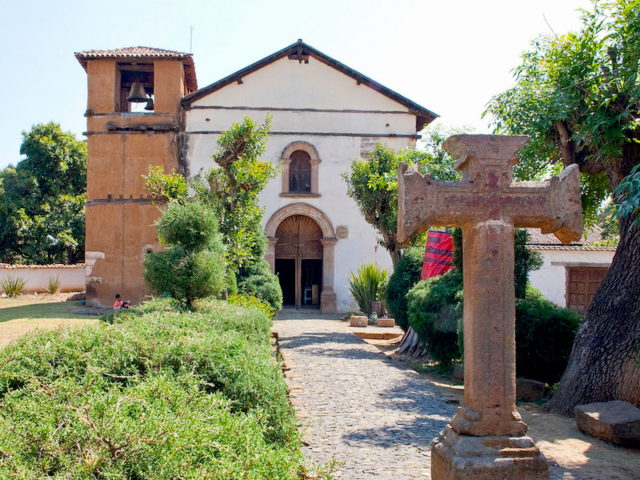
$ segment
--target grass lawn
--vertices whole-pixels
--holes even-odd
[[[21,295],[15,299],[5,298],[0,298],[0,348],[29,331],[37,328],[50,329],[65,325],[89,325],[97,322],[99,317],[90,315],[81,315],[74,313],[81,305],[81,301],[65,302],[70,294],[63,294],[49,295],[43,294],[41,295]]]

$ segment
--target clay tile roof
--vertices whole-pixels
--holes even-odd
[[[593,246],[594,243],[602,240],[602,228],[596,225],[587,231],[586,239],[584,236],[577,242],[573,242],[568,245],[564,245],[552,234],[542,234],[539,228],[527,228],[530,238],[526,246],[535,250],[583,250],[587,251],[606,250],[616,250],[616,247]]]
[[[73,269],[86,268],[84,263],[73,264],[69,265],[65,264],[34,265],[8,264],[0,263],[0,270],[6,270],[29,269]]]
[[[181,60],[185,66],[185,74],[188,87],[190,91],[197,91],[197,80],[195,72],[195,67],[192,54],[187,53],[148,47],[140,46],[105,50],[91,50],[76,52],[75,56],[86,71],[88,60],[101,59],[169,59]]]

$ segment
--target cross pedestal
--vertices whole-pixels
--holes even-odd
[[[567,168],[558,176],[542,182],[513,182],[512,169],[517,161],[517,152],[528,140],[528,136],[456,135],[445,140],[444,146],[456,159],[456,169],[462,170],[463,182],[439,182],[408,169],[406,164],[401,164],[399,171],[399,200],[398,237],[401,242],[416,231],[425,231],[431,226],[460,226],[463,230],[464,318],[464,400],[453,419],[432,443],[432,480],[510,479],[535,480],[548,479],[548,465],[531,438],[525,435],[527,428],[516,409],[514,247],[514,228],[539,227],[543,233],[553,233],[564,243],[578,240],[583,232],[580,198],[580,178],[577,165]]]

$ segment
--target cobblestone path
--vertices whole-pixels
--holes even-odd
[[[430,443],[455,413],[455,406],[447,404],[430,382],[413,371],[391,360],[373,345],[368,344],[349,331],[347,324],[332,317],[314,313],[282,310],[273,329],[278,332],[281,350],[287,369],[286,374],[294,406],[300,419],[307,428],[305,452],[311,460],[324,463],[334,459],[341,463],[339,474],[341,479],[429,479],[430,463]]]

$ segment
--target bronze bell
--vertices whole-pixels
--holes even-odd
[[[150,97],[147,99],[147,103],[145,107],[144,106],[144,110],[151,111],[155,110],[154,109],[154,103],[153,98]]]
[[[125,99],[129,102],[138,103],[143,103],[148,102],[149,98],[147,95],[143,85],[139,82],[135,80],[132,85],[129,96]]]

